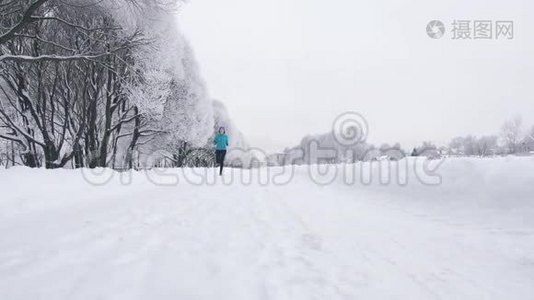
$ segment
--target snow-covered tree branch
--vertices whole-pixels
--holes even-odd
[[[132,151],[145,152],[163,148],[172,152],[180,150],[179,144],[205,147],[213,127],[213,109],[210,98],[198,72],[192,51],[178,30],[174,20],[173,10],[180,1],[139,0],[111,0],[88,3],[74,0],[44,0],[19,3],[18,9],[13,9],[14,2],[0,6],[1,13],[6,16],[2,27],[11,29],[1,31],[0,54],[0,89],[0,137],[17,145],[17,151],[22,151],[20,163],[33,167],[45,166],[49,168],[65,167],[70,161],[72,167],[113,167],[132,166]]]

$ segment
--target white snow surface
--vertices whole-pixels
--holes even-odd
[[[534,299],[534,158],[509,157],[486,159],[447,159],[438,170],[444,182],[437,186],[427,186],[412,180],[407,186],[370,184],[345,185],[339,180],[327,186],[316,185],[308,176],[308,166],[297,167],[294,178],[285,185],[234,182],[197,185],[182,180],[176,185],[155,185],[144,172],[134,172],[131,184],[120,184],[118,172],[106,185],[95,186],[86,182],[81,170],[52,170],[17,168],[0,170],[0,299],[353,299]],[[232,170],[237,174],[248,174],[251,170]],[[190,174],[198,170],[183,171]],[[211,174],[216,170],[204,170]]]

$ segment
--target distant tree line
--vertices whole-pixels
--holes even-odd
[[[332,133],[305,136],[298,146],[287,148],[281,153],[274,154],[267,157],[267,165],[274,165],[330,163],[349,163],[361,161],[386,160],[398,160],[408,156],[422,156],[432,158],[437,158],[445,156],[472,156],[483,157],[503,155],[534,155],[534,126],[528,131],[523,129],[521,118],[518,117],[507,121],[502,125],[500,133],[495,135],[477,136],[471,135],[453,138],[448,145],[438,147],[433,142],[427,141],[409,151],[403,149],[399,143],[391,144],[385,143],[378,147],[365,142],[356,143],[348,146],[340,145],[335,139]],[[322,150],[318,151],[310,146],[315,143]],[[326,149],[332,150],[333,156],[327,153]]]
[[[534,126],[529,130],[525,130],[522,125],[521,117],[517,117],[506,121],[502,126],[500,133],[495,135],[481,136],[479,137],[471,135],[463,137],[456,137],[450,142],[447,153],[451,155],[470,156],[489,156],[515,154],[529,154],[534,151]]]

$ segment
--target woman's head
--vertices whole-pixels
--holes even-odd
[[[223,127],[219,127],[218,133],[219,131],[220,134],[224,134],[225,132],[225,128]]]

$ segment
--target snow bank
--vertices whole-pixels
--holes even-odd
[[[372,174],[371,185],[362,184],[361,177],[356,180],[355,187],[371,191],[382,199],[405,209],[429,210],[447,215],[454,214],[458,217],[462,215],[468,218],[477,218],[487,221],[494,218],[504,219],[519,226],[529,225],[534,227],[534,169],[534,157],[517,157],[511,156],[491,158],[448,158],[438,161],[431,161],[409,158],[406,166],[402,161],[398,164],[406,169],[406,185],[401,186],[396,182],[397,174],[395,167],[396,162],[387,162],[392,164],[385,169],[391,171],[391,184],[380,184],[380,162],[358,164],[355,173]],[[423,164],[430,163],[430,170],[425,175]]]

